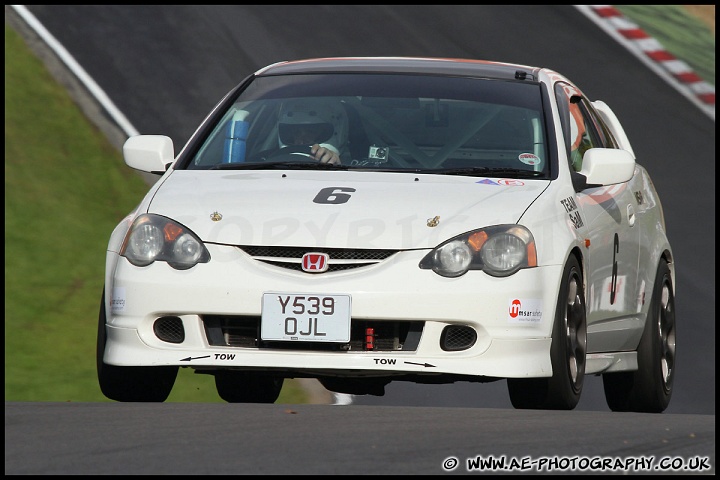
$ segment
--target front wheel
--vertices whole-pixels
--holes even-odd
[[[580,398],[584,381],[586,361],[587,343],[586,310],[582,275],[579,263],[575,256],[571,256],[565,266],[559,292],[553,328],[551,348],[552,376],[547,378],[516,379],[512,378],[507,379],[509,395],[513,406],[518,409],[544,409],[567,410],[574,409]]]
[[[215,373],[215,382],[217,391],[220,397],[228,403],[274,403],[279,396],[284,382],[284,378],[252,372],[232,371],[219,371]]]
[[[667,261],[661,260],[657,272],[651,300],[642,337],[637,352],[638,370],[633,372],[603,373],[603,384],[607,403],[612,411],[627,411],[651,413],[661,413],[667,408],[672,394],[675,366],[675,307],[671,273]]]
[[[169,395],[174,385],[178,371],[178,366],[142,367],[115,366],[104,363],[103,359],[106,341],[106,323],[105,296],[103,291],[99,315],[96,350],[96,363],[99,385],[103,394],[109,399],[122,402],[164,402]]]

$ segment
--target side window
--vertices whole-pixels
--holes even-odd
[[[589,102],[583,96],[577,88],[564,82],[560,82],[556,85],[555,92],[560,111],[566,149],[569,153],[568,160],[573,170],[577,171],[581,170],[584,153],[589,149],[597,147],[612,148],[618,148],[618,144],[611,132]]]
[[[570,116],[570,160],[572,168],[576,171],[581,170],[584,153],[591,148],[603,146],[599,139],[593,127],[593,123],[587,114],[587,110],[583,108],[581,97],[572,97],[569,104]]]
[[[604,148],[620,148],[618,143],[611,131],[597,112],[587,99],[582,99],[583,108],[585,109],[595,125],[596,130],[600,138],[600,140]]]

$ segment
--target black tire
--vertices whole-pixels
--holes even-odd
[[[603,384],[607,403],[612,411],[626,411],[652,413],[662,413],[669,404],[672,394],[675,369],[676,343],[675,308],[671,273],[667,262],[663,259],[659,264],[649,309],[642,337],[638,346],[637,354],[638,370],[633,372],[603,373]]]
[[[284,382],[284,378],[252,372],[228,371],[219,371],[215,373],[215,381],[217,392],[222,399],[229,403],[273,403],[278,399]]]
[[[517,379],[513,378],[507,379],[509,393],[512,405],[518,409],[539,409],[570,410],[575,408],[581,396],[585,374],[587,342],[586,309],[582,273],[576,256],[571,256],[565,266],[558,296],[551,346],[551,357],[553,376],[546,378]]]
[[[130,367],[109,365],[103,362],[106,340],[106,323],[105,296],[103,291],[99,315],[96,354],[97,375],[101,391],[109,399],[122,402],[164,402],[169,395],[174,385],[178,371],[178,367],[169,366],[155,367]]]

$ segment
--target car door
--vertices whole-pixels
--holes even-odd
[[[638,267],[640,240],[639,228],[635,228],[637,203],[631,185],[637,180],[635,174],[629,182],[586,189],[576,192],[575,200],[586,229],[585,250],[588,339],[588,353],[630,350],[636,346],[635,336],[643,328],[638,313]],[[569,160],[571,170],[578,171],[582,168],[582,156],[590,147],[619,148],[617,141],[587,100],[576,89],[566,88],[555,92],[567,96],[560,104],[566,106],[569,125]]]

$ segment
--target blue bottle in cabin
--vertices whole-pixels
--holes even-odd
[[[246,146],[246,142],[249,126],[249,122],[244,120],[250,112],[243,110],[238,110],[228,122],[226,129],[226,138],[224,144],[224,154],[223,163],[240,163],[245,161]]]

